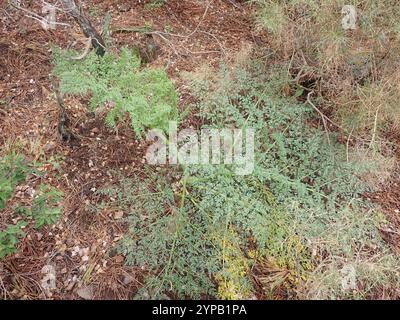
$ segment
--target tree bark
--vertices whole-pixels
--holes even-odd
[[[85,36],[91,39],[92,46],[96,50],[96,54],[100,56],[104,56],[105,52],[105,43],[102,37],[92,25],[90,21],[84,14],[76,5],[74,0],[60,0],[63,4],[65,12],[69,15],[73,17],[80,26]]]

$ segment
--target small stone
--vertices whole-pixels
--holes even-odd
[[[135,279],[134,277],[130,275],[126,275],[125,277],[124,275],[123,282],[126,286],[127,285],[133,282]]]
[[[132,4],[130,3],[124,3],[117,6],[117,7],[120,12],[127,12],[131,10],[132,6]]]
[[[77,290],[76,292],[78,295],[80,297],[85,300],[93,300],[93,288],[90,286],[86,286],[88,287],[83,287]]]
[[[89,248],[87,247],[88,248],[83,248],[79,250],[79,254],[81,257],[86,256],[89,254]]]
[[[45,153],[49,153],[55,149],[56,145],[54,142],[48,142],[48,143],[44,145],[43,149]]]

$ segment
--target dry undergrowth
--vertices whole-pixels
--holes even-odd
[[[237,3],[238,8],[229,1],[168,1],[168,5],[148,11],[140,1],[91,1],[99,11],[90,13],[99,27],[103,13],[112,10],[114,28],[151,26],[159,32],[167,30],[185,37],[173,36],[167,42],[161,38],[156,39],[163,47],[163,53],[153,65],[165,67],[171,77],[175,79],[182,97],[180,104],[182,110],[193,101],[181,71],[191,71],[204,62],[208,62],[208,66],[197,73],[198,78],[209,75],[221,58],[243,48],[234,66],[241,66],[254,54],[261,56],[272,65],[277,65],[277,86],[284,95],[297,95],[302,102],[310,91],[314,92],[313,101],[324,113],[340,126],[328,125],[328,130],[340,132],[344,143],[357,151],[348,153],[348,159],[373,162],[376,169],[363,177],[373,188],[386,190],[371,196],[392,214],[392,226],[400,227],[398,192],[395,153],[384,140],[386,132],[397,132],[399,125],[400,113],[396,104],[399,100],[398,29],[393,28],[399,11],[397,1],[356,1],[358,8],[367,21],[372,21],[354,31],[344,32],[340,27],[340,9],[344,2],[308,0],[288,1],[260,0],[262,7],[257,17],[258,30],[252,31],[251,7]],[[72,128],[82,143],[78,146],[70,146],[60,143],[57,132],[57,107],[52,96],[47,76],[51,68],[50,62],[49,43],[55,41],[64,47],[70,34],[61,30],[45,32],[39,27],[33,29],[28,19],[20,19],[17,24],[4,16],[2,30],[4,37],[0,43],[2,79],[1,86],[5,101],[9,101],[5,112],[0,114],[0,134],[1,154],[16,148],[31,161],[42,161],[45,175],[39,180],[56,185],[64,192],[64,215],[58,224],[38,234],[35,230],[27,230],[27,236],[19,247],[19,253],[8,258],[0,264],[0,293],[2,297],[26,299],[50,298],[61,299],[93,298],[126,299],[132,297],[143,284],[143,269],[123,267],[124,257],[109,253],[127,229],[119,213],[104,211],[93,213],[93,206],[101,199],[94,192],[104,184],[114,182],[113,170],[119,170],[136,179],[142,179],[142,158],[144,149],[124,126],[117,135],[104,127],[101,113],[93,120],[87,115],[86,100],[68,99],[68,111],[72,118]],[[288,271],[277,267],[270,261],[262,261],[253,270],[261,292],[287,280]],[[50,295],[41,288],[42,268],[49,263],[55,266],[58,275],[57,289]],[[117,33],[114,38],[114,46],[130,45],[141,40],[141,35],[134,33]],[[319,297],[318,284],[307,282],[297,295],[307,298]],[[381,230],[384,238],[395,247],[399,242],[397,231],[390,226]],[[399,293],[385,288],[376,293],[376,298],[393,298]],[[291,298],[291,292],[276,290],[272,296],[262,298]],[[1,223],[11,220],[13,198],[9,208],[2,212]],[[52,164],[54,157],[63,157],[61,172]],[[35,176],[26,182],[27,190],[35,187],[38,182]],[[198,125],[199,119],[191,116],[184,125]],[[332,270],[332,279],[336,281],[340,275],[337,270]],[[369,266],[375,267],[378,258],[373,256]],[[129,9],[119,10],[120,6],[128,3]],[[377,270],[365,268],[366,275]],[[264,34],[265,27],[270,35]]]
[[[0,265],[0,295],[6,299],[79,299],[83,298],[114,299],[130,299],[142,285],[143,270],[125,267],[123,256],[112,254],[112,249],[126,231],[126,226],[118,212],[93,212],[93,206],[102,199],[95,192],[101,186],[115,181],[114,171],[122,171],[126,176],[142,179],[142,162],[145,146],[139,144],[128,127],[121,125],[117,134],[104,126],[104,115],[100,113],[93,119],[88,113],[86,99],[72,99],[67,97],[65,102],[71,122],[70,127],[80,142],[71,146],[61,142],[57,133],[58,109],[48,76],[51,71],[51,44],[63,47],[73,44],[73,38],[80,34],[74,22],[61,17],[61,21],[71,23],[72,30],[63,27],[47,31],[21,14],[6,7],[1,17],[0,63],[2,72],[0,85],[1,95],[0,134],[1,156],[14,149],[24,155],[28,163],[40,162],[39,169],[45,174],[38,178],[32,175],[26,182],[21,195],[28,197],[25,191],[33,190],[39,182],[50,183],[64,192],[64,215],[56,225],[39,232],[33,229],[25,230],[26,236],[18,246],[18,253],[3,260]],[[252,41],[249,8],[244,6],[236,7],[229,2],[220,0],[210,2],[209,7],[202,1],[168,1],[168,5],[153,9],[147,9],[142,1],[107,1],[88,1],[83,5],[97,28],[102,26],[104,13],[109,12],[113,15],[112,28],[152,26],[153,30],[162,32],[167,31],[186,37],[171,36],[168,43],[160,38],[155,38],[162,48],[162,55],[152,64],[157,67],[164,67],[177,84],[181,97],[180,104],[182,111],[193,101],[180,75],[182,70],[190,71],[202,61],[219,62],[224,50],[236,50],[242,41]],[[141,33],[115,33],[113,37],[112,50],[125,46],[132,47],[142,40]],[[41,283],[45,275],[41,271],[45,265],[52,265],[57,273],[56,289],[50,293],[43,290]],[[13,206],[16,199],[10,199],[7,208],[1,212],[1,231],[5,224],[12,222]],[[188,117],[183,125],[197,125],[198,121],[195,117]],[[32,11],[38,8],[32,3]]]

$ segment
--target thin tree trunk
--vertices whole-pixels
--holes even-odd
[[[96,50],[96,54],[100,56],[104,56],[105,52],[105,43],[102,37],[92,25],[90,21],[84,14],[76,5],[74,0],[60,0],[63,4],[65,12],[74,18],[80,26],[85,36],[91,39],[92,46]]]

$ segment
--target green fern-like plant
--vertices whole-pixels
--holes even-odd
[[[285,274],[284,287],[298,286],[312,297],[338,298],[345,297],[359,297],[358,292],[341,291],[340,271],[346,263],[354,264],[363,273],[360,279],[365,287],[363,294],[368,296],[378,285],[385,285],[398,278],[399,270],[395,257],[389,253],[376,228],[381,221],[380,217],[360,195],[367,188],[359,176],[366,168],[344,160],[345,151],[332,134],[328,145],[324,131],[305,125],[311,118],[313,110],[307,105],[274,96],[266,85],[264,69],[259,65],[235,69],[222,66],[218,77],[199,82],[199,77],[192,82],[198,94],[198,111],[206,123],[205,128],[253,128],[255,132],[255,157],[254,172],[247,176],[236,175],[233,165],[192,165],[176,170],[156,170],[143,179],[132,180],[121,177],[119,184],[105,189],[102,193],[114,199],[101,205],[112,206],[127,213],[130,230],[117,247],[118,252],[125,255],[127,263],[145,270],[148,275],[136,298],[194,298],[209,297],[225,299],[248,299],[254,295],[252,267],[263,261],[272,261],[275,268]],[[261,280],[274,289],[274,284],[268,273]],[[316,294],[306,284],[315,282],[320,289]],[[176,183],[177,175],[182,175],[180,182]],[[364,271],[376,268],[377,273]]]
[[[174,199],[178,196],[172,187],[175,171],[164,171],[154,172],[148,168],[146,172],[146,178],[142,181],[125,178],[120,176],[120,183],[113,187],[109,187],[99,191],[103,195],[109,196],[115,199],[113,206],[127,213],[129,226],[129,231],[125,238],[118,244],[117,251],[126,256],[127,265],[139,266],[149,273],[145,286],[136,294],[137,299],[164,298],[166,293],[182,298],[186,297],[199,298],[203,295],[215,296],[215,289],[209,275],[217,270],[218,263],[213,260],[215,256],[211,239],[207,237],[207,222],[203,217],[184,209],[186,201],[181,194],[179,202]]]
[[[155,128],[167,131],[169,121],[178,121],[178,111],[177,107],[178,97],[173,83],[168,77],[164,70],[149,68],[141,68],[140,58],[129,49],[123,48],[119,57],[111,53],[99,58],[94,52],[89,54],[83,61],[72,61],[68,58],[75,53],[55,50],[55,63],[54,74],[60,78],[60,89],[62,94],[84,95],[91,94],[90,105],[94,110],[110,102],[113,106],[106,118],[106,122],[110,127],[115,127],[117,121],[123,118],[126,113],[130,116],[132,128],[138,137],[142,137],[145,130]]]
[[[62,207],[58,204],[62,200],[63,193],[50,185],[42,184],[39,189],[38,194],[35,198],[31,210],[31,216],[35,219],[35,228],[40,228],[45,225],[50,225],[56,223],[61,215],[62,211]]]
[[[56,223],[59,219],[62,213],[62,207],[60,204],[61,199],[62,201],[63,193],[52,186],[45,184],[41,184],[38,189],[36,195],[33,200],[32,207],[20,206],[15,207],[15,214],[21,215],[35,222],[35,227],[38,229],[46,225],[50,225]]]
[[[273,260],[278,267],[289,272],[293,284],[311,277],[310,284],[318,277],[319,296],[334,298],[348,296],[348,292],[340,291],[340,276],[335,279],[336,283],[329,283],[330,273],[318,268],[320,261],[312,255],[317,252],[331,259],[330,267],[339,275],[344,262],[353,263],[361,269],[369,267],[368,248],[375,247],[374,258],[392,262],[391,273],[386,263],[374,263],[374,268],[380,271],[378,277],[373,274],[362,278],[363,285],[370,288],[361,293],[355,291],[352,296],[367,295],[380,285],[385,285],[400,274],[396,259],[389,251],[379,234],[377,226],[384,221],[377,211],[359,195],[369,188],[359,177],[372,167],[345,160],[345,148],[335,140],[335,135],[331,135],[329,144],[321,130],[305,125],[313,117],[312,109],[307,104],[300,104],[293,99],[281,98],[274,95],[266,78],[265,67],[261,64],[256,64],[246,69],[230,69],[223,66],[218,76],[213,79],[193,78],[193,86],[201,87],[198,106],[200,113],[208,123],[207,127],[222,127],[233,126],[244,129],[252,127],[255,131],[255,167],[252,175],[246,177],[236,176],[229,166],[214,167],[208,166],[202,167],[192,166],[189,189],[194,202],[196,213],[207,212],[216,224],[227,223],[227,230],[234,229],[238,235],[239,247],[246,252],[255,244],[259,255]]]
[[[24,181],[27,175],[30,170],[26,165],[24,161],[24,157],[22,155],[11,153],[6,155],[2,158],[0,158],[0,209],[4,208],[6,202],[12,195],[16,186],[23,181]]]
[[[145,5],[146,8],[151,9],[159,8],[163,6],[167,3],[167,0],[150,0],[150,2]]]
[[[61,215],[61,208],[58,204],[62,197],[62,193],[50,185],[40,184],[37,194],[33,201],[31,208],[16,205],[14,213],[19,216],[34,220],[36,228],[55,223]],[[23,156],[12,152],[6,155],[0,159],[0,209],[4,208],[8,199],[12,196],[17,185],[24,181],[29,174],[34,171],[34,166],[27,164]],[[0,232],[0,259],[15,252],[18,242],[24,235],[22,228],[29,224],[25,221],[20,221],[15,225],[7,225],[5,229]]]
[[[15,252],[16,252],[16,247],[18,243],[20,238],[24,236],[24,232],[22,231],[22,227],[26,226],[27,223],[23,221],[19,221],[16,225],[9,225],[5,230],[1,231],[0,232],[0,259],[4,258],[6,256]]]

